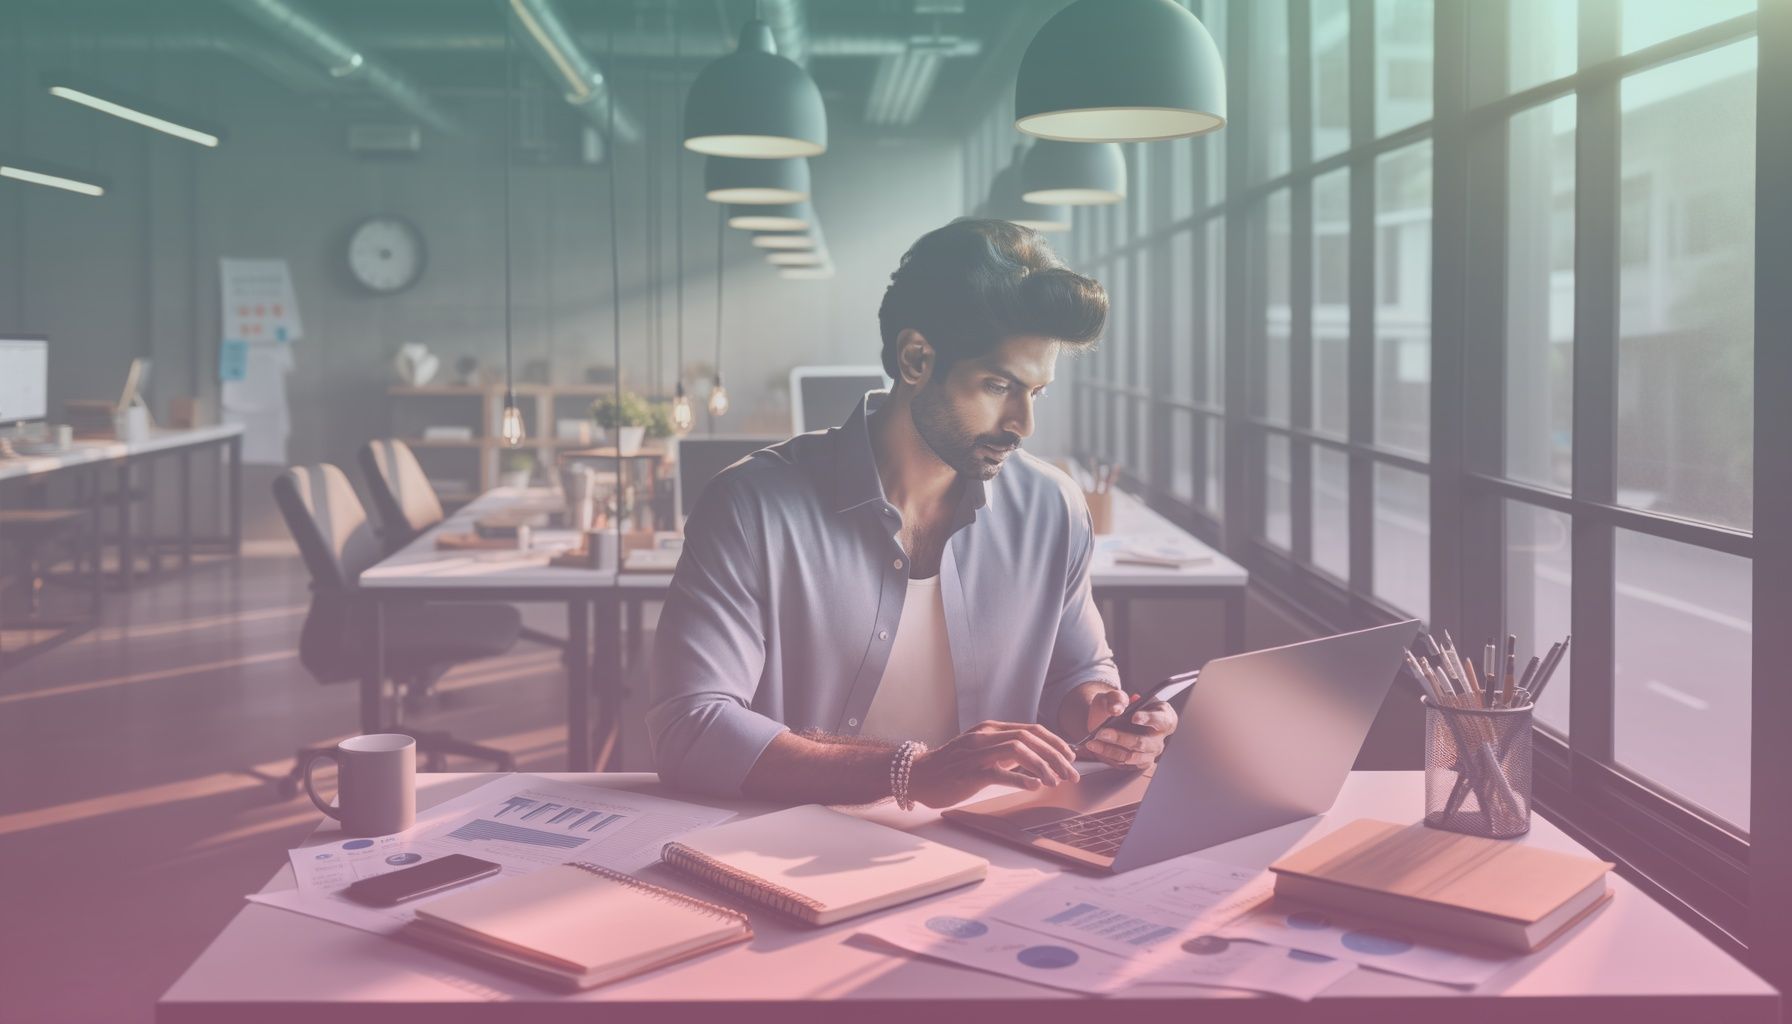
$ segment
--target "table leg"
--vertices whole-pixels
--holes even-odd
[[[591,684],[590,623],[591,619],[590,602],[572,601],[568,603],[567,698],[567,741],[568,771],[589,772],[593,770],[590,736],[589,708]]]
[[[178,453],[179,467],[180,553],[182,570],[190,569],[192,560],[192,513],[191,490],[192,471],[191,450],[187,449]]]
[[[240,555],[242,538],[242,435],[235,435],[228,442],[229,476],[229,529],[228,538],[229,550],[232,555]]]
[[[595,605],[596,618],[595,633],[594,676],[599,696],[600,710],[596,734],[603,737],[599,747],[598,770],[605,770],[621,761],[621,707],[624,690],[622,656],[622,610],[620,598],[613,594],[605,594]]]
[[[366,663],[360,685],[360,712],[362,733],[372,733],[384,728],[383,711],[385,678],[384,649],[384,605],[382,601],[369,601],[372,625]]]
[[[1246,645],[1245,619],[1246,615],[1246,588],[1240,585],[1224,599],[1224,641],[1226,654],[1234,654],[1244,652]]]
[[[116,484],[118,492],[117,515],[119,536],[120,578],[122,585],[128,588],[132,584],[134,573],[134,553],[132,537],[131,508],[131,494],[132,468],[129,461],[124,461],[119,464]]]

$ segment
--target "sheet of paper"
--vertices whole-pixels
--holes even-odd
[[[1490,950],[1446,946],[1359,915],[1280,904],[1266,895],[1240,916],[1218,929],[1221,936],[1276,944],[1352,962],[1374,969],[1465,988],[1481,984],[1520,958],[1516,955],[1500,955]]]
[[[297,887],[248,897],[252,901],[289,909],[370,931],[390,933],[407,923],[424,900],[386,909],[365,907],[339,895],[348,884],[457,852],[500,864],[502,878],[573,860],[593,862],[623,872],[638,872],[658,861],[660,848],[669,839],[728,820],[735,813],[648,795],[549,780],[530,775],[509,775],[427,810],[411,830],[383,838],[348,838],[333,830],[320,831],[307,846],[288,852]]]
[[[1056,873],[993,869],[989,878],[972,890],[869,923],[860,931],[910,952],[1051,987],[1090,994],[1109,994],[1132,985],[1196,985],[1242,989],[1308,1000],[1356,968],[1347,961],[1307,955],[1291,956],[1289,950],[1248,942],[1235,942],[1200,933],[1135,945],[1116,936],[1128,929],[1112,919],[1108,930],[1086,927],[1084,912],[1055,921],[1049,919],[1092,897],[1111,900],[1134,883],[1116,884]],[[1215,875],[1206,879],[1222,891],[1211,899],[1188,893],[1179,898],[1190,905],[1217,906],[1229,893]],[[1252,873],[1236,872],[1248,881]]]

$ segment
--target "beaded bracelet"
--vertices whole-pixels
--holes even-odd
[[[914,810],[915,802],[910,794],[911,771],[916,758],[927,751],[927,746],[920,741],[910,740],[902,743],[896,750],[891,762],[890,771],[891,793],[898,807],[904,811]]]

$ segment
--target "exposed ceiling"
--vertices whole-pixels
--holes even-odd
[[[495,95],[502,86],[507,26],[516,26],[515,59],[547,97],[577,92],[578,75],[539,46],[522,22],[528,19],[576,47],[575,61],[595,74],[597,102],[585,99],[582,112],[601,128],[603,95],[612,87],[618,98],[618,138],[632,142],[630,97],[690,79],[706,62],[732,49],[741,25],[756,13],[771,25],[783,52],[804,64],[824,94],[831,130],[848,137],[864,134],[956,134],[995,97],[996,79],[985,66],[1015,52],[1059,4],[1048,0],[513,0],[160,0],[152,5],[118,0],[15,0],[12,19],[0,19],[0,33],[16,29],[27,49],[65,49],[74,54],[129,50],[210,54],[242,63],[298,97],[388,111],[446,132],[462,128],[456,107],[470,98]]]

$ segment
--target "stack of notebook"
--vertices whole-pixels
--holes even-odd
[[[1403,925],[1527,953],[1548,943],[1609,899],[1606,875],[1613,865],[1592,858],[1555,852],[1509,840],[1486,839],[1433,829],[1421,824],[1406,826],[1365,819],[1353,822],[1270,865],[1278,898],[1362,914]]]
[[[561,989],[588,988],[625,978],[753,937],[746,915],[593,864],[571,863],[497,881],[432,900],[421,906],[402,933],[409,939]]]

